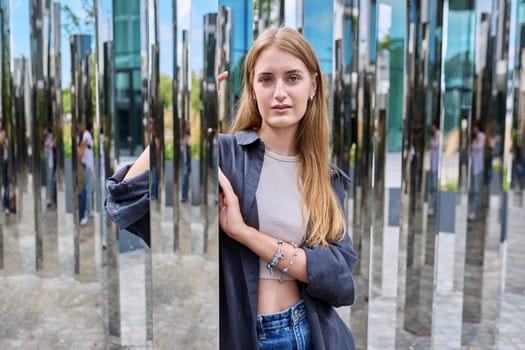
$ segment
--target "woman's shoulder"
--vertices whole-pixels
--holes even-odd
[[[243,130],[233,133],[220,133],[218,138],[219,146],[222,145],[226,146],[227,145],[236,145],[244,146],[249,145],[255,143],[260,139],[256,131],[252,130]]]
[[[352,181],[349,175],[347,174],[341,169],[335,165],[334,164],[330,164],[330,177],[333,179],[338,179],[342,181],[345,180],[349,182],[351,182]]]

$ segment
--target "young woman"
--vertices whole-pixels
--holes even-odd
[[[232,133],[219,135],[219,212],[220,234],[219,244],[220,322],[220,347],[225,350],[268,349],[316,349],[338,350],[355,349],[352,335],[333,307],[353,304],[354,297],[353,268],[357,258],[346,230],[342,211],[344,174],[328,163],[328,117],[325,91],[318,60],[311,46],[299,32],[288,28],[266,30],[257,39],[245,58],[243,90]],[[133,165],[120,170],[108,180],[109,197],[106,203],[108,214],[119,226],[141,235],[149,245],[148,176],[149,152],[147,148]],[[223,80],[227,74],[220,74],[219,81]]]
[[[256,40],[245,58],[243,90],[231,135],[219,135],[219,170],[220,276],[220,343],[222,349],[354,349],[352,335],[333,307],[352,304],[354,297],[352,270],[357,258],[345,229],[345,221],[341,210],[344,193],[342,182],[344,174],[328,163],[328,117],[325,91],[318,60],[311,46],[301,34],[290,28],[267,29]]]

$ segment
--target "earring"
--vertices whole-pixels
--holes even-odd
[[[313,101],[314,95],[311,95],[309,98],[310,101]]]

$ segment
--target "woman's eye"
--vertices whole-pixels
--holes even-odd
[[[261,77],[259,81],[264,84],[268,84],[272,82],[274,80],[270,77]]]
[[[300,78],[296,75],[292,75],[288,77],[288,81],[294,83],[292,82],[297,82],[299,79]]]

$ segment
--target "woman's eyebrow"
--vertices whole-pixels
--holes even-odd
[[[302,73],[304,72],[300,69],[293,69],[285,71],[285,74],[293,74]],[[257,75],[272,75],[275,73],[273,72],[266,72],[262,71],[264,72],[258,72]]]

